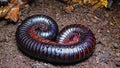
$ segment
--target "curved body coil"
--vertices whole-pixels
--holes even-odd
[[[18,46],[22,51],[31,56],[39,59],[51,62],[64,63],[73,63],[84,59],[85,58],[89,57],[93,52],[95,47],[96,41],[94,35],[91,30],[87,27],[84,26],[80,24],[76,24],[70,25],[66,27],[57,35],[58,31],[58,29],[57,25],[53,19],[47,16],[43,15],[36,15],[31,17],[30,17],[25,20],[18,28],[16,34],[16,38],[19,45]],[[56,37],[57,36],[57,39],[55,39]]]

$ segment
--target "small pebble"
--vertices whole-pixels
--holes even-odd
[[[107,33],[110,33],[110,30],[107,30]]]
[[[97,32],[100,33],[103,31],[100,29],[98,29]]]
[[[115,63],[117,67],[120,67],[120,58],[115,58]]]
[[[119,45],[116,43],[114,43],[113,47],[116,49],[120,49],[120,45]]]
[[[108,60],[109,53],[103,53],[105,54],[101,54],[96,57],[97,63],[101,62],[101,61],[105,62],[109,61]]]
[[[37,64],[33,64],[32,67],[33,68],[45,68],[44,65],[43,65],[39,63],[35,63]]]
[[[65,12],[70,13],[73,11],[74,7],[72,6],[68,6],[66,7],[65,8]]]

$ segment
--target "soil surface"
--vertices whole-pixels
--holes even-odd
[[[5,20],[1,20],[0,23],[0,68],[120,68],[120,2],[119,5],[113,4],[112,9],[110,10],[103,8],[98,8],[97,10],[93,11],[90,7],[86,6],[78,6],[70,13],[66,13],[63,8],[67,5],[65,4],[55,0],[36,0],[36,2],[29,8],[23,8],[21,11],[20,20],[15,24],[8,22]],[[81,24],[85,25],[91,29],[95,35],[96,41],[97,42],[96,46],[95,51],[92,56],[88,59],[86,60],[73,65],[56,65],[40,61],[32,59],[22,53],[21,52],[17,47],[15,36],[16,30],[17,28],[21,23],[24,19],[32,15],[36,15],[34,14],[43,14],[47,15],[51,17],[56,21],[58,25],[60,30],[67,25],[76,23],[77,24]]]

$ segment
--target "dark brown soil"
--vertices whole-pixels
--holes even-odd
[[[58,1],[52,0],[36,0],[35,4],[34,4],[29,8],[24,8],[21,12],[20,20],[19,20],[17,24],[11,24],[13,23],[7,24],[6,23],[8,22],[4,21],[6,20],[0,21],[0,68],[120,68],[120,5],[119,8],[115,8],[115,6],[118,7],[118,5],[113,5],[113,6],[112,10],[108,10],[104,8],[100,9],[99,7],[97,10],[93,11],[92,10],[90,7],[86,6],[77,6],[73,12],[69,13],[64,12],[63,7],[66,6],[66,5]],[[82,62],[72,65],[65,65],[67,66],[61,65],[55,65],[32,59],[27,56],[26,56],[18,50],[15,37],[16,30],[18,26],[21,22],[23,20],[27,17],[28,17],[35,14],[44,14],[49,16],[53,18],[58,24],[60,31],[64,26],[75,23],[77,24],[81,24],[85,25],[91,29],[95,35],[97,43],[96,46],[95,51],[92,56],[88,59]]]

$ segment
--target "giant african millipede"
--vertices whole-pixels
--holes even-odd
[[[89,57],[94,51],[96,42],[94,35],[91,30],[83,25],[79,24],[73,24],[66,26],[68,27],[63,28],[63,29],[58,35],[58,27],[56,23],[51,17],[44,15],[34,15],[30,17],[29,17],[23,21],[23,22],[18,28],[16,33],[16,37],[18,45],[18,48],[26,54],[33,57],[38,59],[43,60],[50,62],[57,63],[72,63],[77,62]]]

